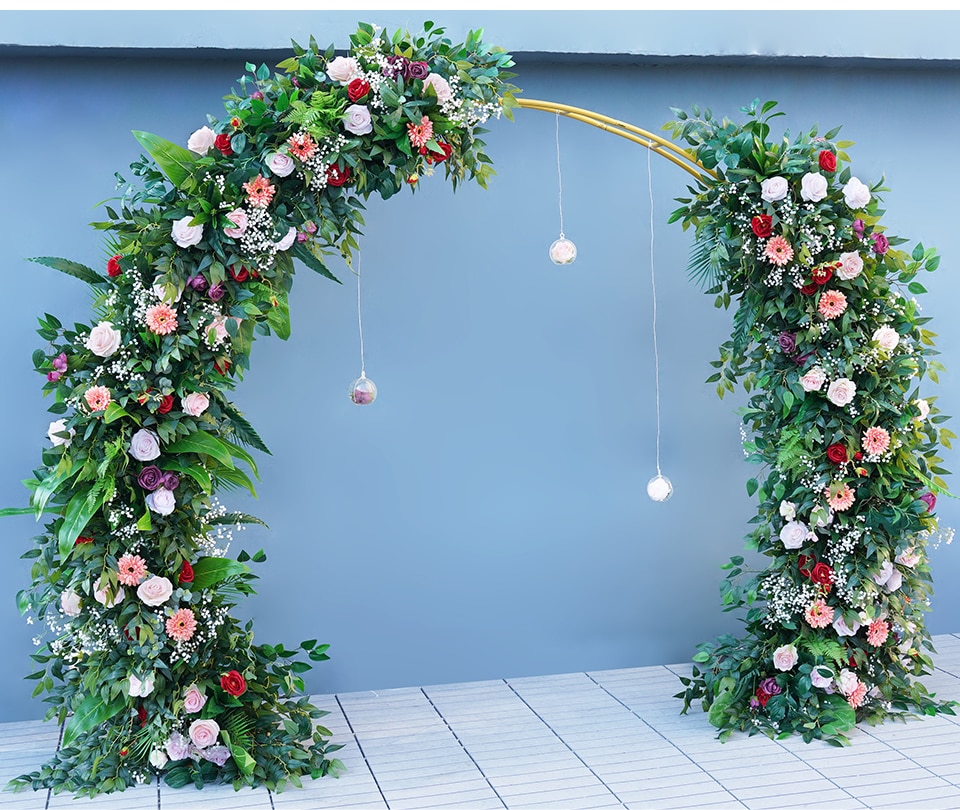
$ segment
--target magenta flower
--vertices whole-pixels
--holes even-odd
[[[864,234],[865,224],[863,220],[858,218],[859,219],[854,220],[852,227],[854,232],[858,239],[862,239]]]
[[[889,242],[886,236],[880,233],[874,233],[870,236],[873,241],[873,250],[876,255],[883,255],[889,250]]]
[[[935,494],[931,492],[927,492],[922,495],[919,500],[923,501],[928,506],[927,511],[928,513],[932,512],[936,505],[937,499]]]

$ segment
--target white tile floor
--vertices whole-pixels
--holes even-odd
[[[236,810],[318,810],[322,808],[380,808],[384,810],[472,809],[597,810],[604,808],[671,808],[773,810],[792,808],[957,809],[960,805],[960,717],[941,716],[858,729],[849,748],[739,735],[721,744],[700,710],[680,717],[677,674],[689,672],[688,664],[347,694],[315,697],[315,703],[331,712],[326,724],[346,747],[338,753],[348,769],[339,779],[324,778],[274,795],[262,789],[236,792],[229,786],[176,790],[155,784],[92,800],[42,793],[0,794],[0,807],[9,810],[42,810],[71,807],[125,810]],[[0,783],[38,766],[57,746],[59,729],[37,722],[0,725]],[[936,672],[925,683],[942,698],[960,700],[960,634],[937,636]]]

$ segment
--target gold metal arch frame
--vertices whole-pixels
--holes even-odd
[[[553,112],[591,125],[639,144],[647,148],[670,161],[698,179],[705,175],[716,179],[716,173],[700,164],[688,151],[679,147],[667,140],[638,127],[592,111],[568,105],[542,100],[518,98],[518,105],[522,108]]]

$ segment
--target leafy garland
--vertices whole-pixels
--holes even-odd
[[[341,769],[319,711],[302,695],[307,661],[327,660],[327,646],[308,640],[294,648],[253,644],[252,626],[231,618],[230,609],[253,589],[249,562],[262,562],[264,553],[227,558],[233,530],[258,519],[225,510],[215,492],[254,486],[257,467],[250,450],[270,451],[226,394],[244,376],[255,335],[290,334],[288,300],[296,259],[333,280],[323,259],[337,251],[349,264],[362,223],[362,200],[375,193],[386,199],[441,167],[454,185],[469,178],[484,186],[492,171],[480,137],[484,121],[516,107],[509,55],[474,32],[456,45],[429,21],[418,35],[360,24],[347,55],[297,45],[278,73],[249,64],[237,91],[225,97],[226,116],[195,131],[184,148],[148,133],[134,133],[150,155],[131,165],[136,183],[121,182],[121,199],[95,227],[107,233],[106,274],[59,257],[34,260],[85,281],[95,293],[95,321],[69,327],[48,313],[38,331],[48,345],[32,356],[53,401],[49,446],[28,484],[32,507],[3,512],[54,516],[24,556],[33,560],[32,586],[18,594],[20,610],[35,615],[52,637],[35,656],[35,696],[46,693],[47,717],[67,720],[61,749],[42,769],[12,781],[12,788],[69,790],[83,796],[112,791],[161,775],[173,787],[219,781],[279,788]]]
[[[748,461],[763,465],[763,474],[748,481],[747,492],[760,500],[746,546],[770,559],[765,571],[747,571],[743,557],[732,557],[722,589],[724,610],[746,610],[744,638],[727,635],[698,647],[692,678],[683,678],[683,712],[698,698],[723,739],[735,730],[823,739],[842,745],[857,721],[879,722],[893,714],[953,712],[951,705],[939,702],[914,677],[932,671],[932,644],[923,619],[932,592],[927,547],[953,532],[940,530],[934,511],[937,495],[947,492],[937,448],[954,438],[932,397],[920,398],[919,384],[925,375],[937,383],[934,337],[913,296],[927,292],[915,276],[938,267],[936,252],[918,243],[910,254],[896,247],[908,241],[885,233],[880,206],[881,181],[870,187],[853,175],[837,129],[819,137],[816,128],[793,139],[768,140],[776,101],[744,107],[747,123],[718,120],[709,112],[673,110],[677,118],[665,126],[674,139],[685,141],[705,167],[716,170],[718,178],[702,180],[671,218],[696,233],[690,271],[724,309],[736,302],[733,338],[721,346],[712,381],[721,397],[739,382],[751,396],[741,415],[753,438],[744,443]]]

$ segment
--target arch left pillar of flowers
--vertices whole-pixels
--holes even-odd
[[[39,771],[15,779],[11,786],[97,795],[160,776],[173,786],[221,781],[278,788],[339,770],[320,711],[303,696],[302,673],[326,657],[326,646],[309,639],[295,648],[253,644],[252,625],[241,625],[229,612],[240,597],[252,593],[250,563],[264,555],[226,557],[233,529],[258,519],[226,510],[215,497],[218,490],[253,489],[257,463],[250,451],[268,448],[226,394],[242,379],[256,335],[290,334],[288,300],[296,260],[334,281],[323,259],[336,252],[349,263],[362,223],[362,200],[375,193],[386,199],[441,167],[454,186],[468,178],[484,186],[492,171],[481,136],[483,122],[516,106],[509,55],[472,32],[458,45],[428,22],[421,33],[387,33],[363,23],[352,36],[349,55],[298,46],[277,72],[250,64],[236,91],[225,97],[226,116],[196,130],[183,147],[148,133],[134,133],[149,154],[131,166],[135,179],[96,226],[107,235],[106,274],[69,260],[45,257],[34,260],[80,279],[96,293],[93,322],[70,329],[48,314],[38,330],[47,345],[32,357],[53,402],[48,446],[30,484],[31,507],[4,511],[52,516],[25,556],[33,560],[32,585],[18,594],[18,605],[47,625],[50,638],[35,657],[36,695],[47,693],[48,717],[66,721],[62,747]]]

